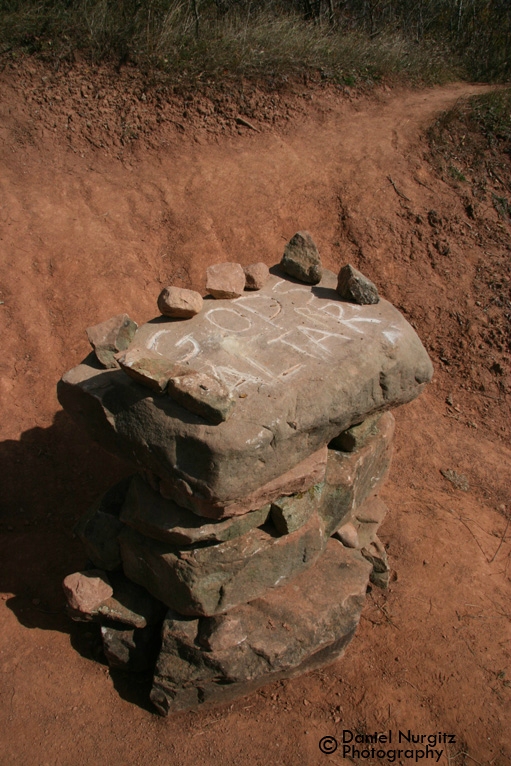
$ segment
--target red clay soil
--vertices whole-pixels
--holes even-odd
[[[511,644],[510,405],[509,348],[504,337],[506,300],[495,301],[495,290],[508,295],[511,227],[486,200],[471,218],[461,192],[442,180],[430,162],[424,131],[441,111],[483,88],[460,83],[428,90],[379,90],[365,97],[311,85],[273,96],[247,86],[245,96],[188,97],[143,88],[136,74],[91,73],[85,66],[58,73],[26,61],[6,67],[0,77],[0,247],[1,396],[0,643],[0,763],[75,766],[86,764],[220,764],[241,766],[412,763],[398,734],[441,735],[440,754],[421,763],[509,766],[511,762]],[[287,240],[299,229],[311,230],[326,266],[335,271],[348,260],[370,277],[416,328],[435,364],[435,379],[421,398],[397,411],[396,455],[383,495],[391,511],[380,532],[393,568],[390,590],[370,592],[357,633],[342,660],[320,671],[269,686],[227,707],[160,718],[148,702],[148,678],[109,673],[90,626],[71,622],[65,615],[61,579],[84,566],[85,556],[71,529],[97,495],[131,470],[94,445],[61,410],[54,391],[59,376],[89,353],[85,328],[124,311],[140,324],[156,315],[156,299],[163,285],[174,284],[204,291],[205,267],[218,261],[277,263]],[[366,734],[390,732],[402,755],[355,754],[342,752],[343,731]],[[449,469],[465,476],[469,490],[458,488],[440,473]],[[340,741],[336,753],[321,753],[318,741],[329,735]]]

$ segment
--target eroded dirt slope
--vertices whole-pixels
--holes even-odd
[[[494,310],[490,294],[509,263],[511,226],[488,204],[480,203],[476,219],[467,214],[466,200],[435,174],[422,133],[438,113],[482,88],[459,84],[425,91],[380,91],[364,99],[338,90],[304,88],[273,98],[251,90],[241,111],[239,101],[159,95],[84,69],[58,74],[21,64],[0,76],[0,206],[1,440],[0,613],[0,726],[4,734],[0,763],[77,764],[96,762],[112,764],[343,764],[340,751],[328,757],[318,751],[319,738],[346,730],[454,733],[457,743],[444,746],[441,764],[483,763],[504,766],[510,762],[510,545],[509,348],[499,335],[491,335]],[[139,323],[154,317],[160,287],[173,283],[203,291],[206,265],[223,260],[278,262],[286,240],[303,227],[313,232],[325,265],[335,271],[348,260],[367,274],[415,326],[435,362],[435,379],[423,397],[397,413],[396,454],[384,497],[392,511],[381,532],[395,571],[390,591],[370,593],[358,632],[344,659],[320,672],[271,686],[229,707],[161,720],[145,705],[147,681],[111,677],[106,667],[95,662],[97,642],[87,627],[69,623],[63,612],[62,577],[84,565],[84,555],[71,530],[76,520],[100,492],[130,470],[92,445],[60,409],[54,391],[59,376],[89,353],[84,328],[125,310]],[[467,476],[469,492],[456,489],[439,470],[451,469]]]

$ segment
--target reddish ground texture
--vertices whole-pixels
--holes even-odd
[[[58,73],[26,61],[6,67],[0,76],[0,272],[1,374],[0,665],[1,764],[180,764],[268,765],[388,764],[393,757],[342,756],[342,733],[393,732],[393,747],[401,733],[453,735],[439,746],[442,766],[511,764],[510,599],[511,584],[510,465],[509,293],[510,225],[484,197],[468,211],[465,187],[444,182],[430,161],[424,131],[441,111],[483,88],[462,84],[426,90],[380,90],[364,96],[308,84],[274,96],[241,84],[235,93],[185,97],[154,84],[150,90],[130,69],[115,75],[81,66]],[[416,328],[433,358],[436,378],[421,398],[398,411],[394,465],[382,494],[391,511],[380,532],[394,568],[390,589],[370,592],[356,637],[340,662],[297,679],[276,683],[230,706],[161,719],[147,701],[148,679],[111,674],[99,656],[96,637],[87,626],[70,622],[65,615],[61,579],[84,565],[85,556],[71,529],[96,496],[131,470],[99,450],[61,410],[54,391],[59,376],[89,353],[85,328],[124,311],[140,323],[156,315],[156,299],[163,285],[174,284],[204,291],[206,266],[221,261],[277,263],[287,240],[300,228],[313,232],[325,265],[335,271],[349,260],[369,276]],[[469,491],[458,489],[440,473],[447,468],[467,476]],[[317,743],[328,734],[340,740],[336,753],[322,754]],[[395,763],[414,762],[402,754]]]

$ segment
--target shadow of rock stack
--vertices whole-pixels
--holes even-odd
[[[99,622],[109,665],[135,671],[155,668],[151,699],[161,714],[231,700],[264,684],[328,664],[342,655],[358,624],[369,580],[384,588],[388,580],[387,555],[376,534],[387,510],[377,494],[390,465],[394,426],[391,409],[415,398],[432,376],[432,365],[416,333],[393,306],[379,297],[375,286],[349,265],[337,277],[323,269],[310,234],[300,231],[288,244],[280,266],[270,275],[263,263],[242,269],[238,264],[224,264],[208,269],[209,300],[180,288],[166,288],[157,303],[163,316],[139,328],[124,314],[87,331],[95,352],[61,379],[57,390],[62,405],[103,447],[135,464],[139,472],[106,492],[76,527],[91,563],[91,569],[68,576],[64,582],[71,618]]]

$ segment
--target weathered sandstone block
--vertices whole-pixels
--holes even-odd
[[[180,548],[148,538],[129,528],[124,529],[119,538],[125,575],[143,586],[158,599],[182,615],[211,615],[225,612],[237,605],[261,596],[266,590],[282,584],[312,564],[324,549],[326,543],[321,519],[315,512],[306,525],[289,535],[279,536],[272,525],[254,529],[242,536],[226,542],[191,548]]]
[[[216,521],[199,516],[189,510],[177,505],[174,501],[166,499],[158,492],[154,490],[140,477],[136,476],[132,481],[121,512],[121,520],[142,534],[172,545],[189,545],[206,542],[223,542],[236,538],[265,523],[270,513],[270,503],[259,509],[221,521]]]
[[[99,370],[90,359],[64,375],[57,389],[61,403],[104,447],[151,471],[178,489],[173,499],[205,516],[223,516],[226,505],[241,503],[246,496],[286,472],[350,427],[376,412],[385,410],[416,398],[432,375],[432,365],[414,330],[394,307],[382,299],[377,305],[361,306],[339,300],[335,276],[326,271],[320,286],[312,288],[272,276],[262,290],[232,301],[218,301],[184,323],[159,319],[140,327],[127,353],[157,355],[164,365],[178,364],[214,376],[224,383],[238,403],[227,421],[215,425],[183,408],[169,397],[156,396],[119,370]]]
[[[324,521],[326,534],[330,536],[344,524],[349,522],[367,498],[373,494],[383,481],[388,471],[391,459],[395,422],[392,413],[385,413],[378,421],[375,433],[368,436],[363,447],[350,453],[329,449],[326,477],[320,505],[320,513]]]
[[[163,500],[140,479],[134,479],[121,516],[145,534],[126,528],[119,537],[124,570],[128,577],[143,586],[157,598],[181,614],[192,615],[211,615],[224,612],[238,604],[256,598],[267,588],[275,587],[314,563],[325,547],[329,536],[344,524],[352,523],[357,534],[360,526],[356,514],[375,515],[374,509],[363,509],[364,501],[375,492],[385,476],[390,462],[394,422],[393,415],[387,413],[380,418],[376,432],[368,437],[364,446],[355,452],[344,453],[329,449],[325,482],[296,495],[277,499],[271,505],[272,524],[250,529],[258,514],[254,512],[223,522],[204,524],[204,534],[211,539],[216,527],[229,533],[233,525],[239,530],[246,524],[245,533],[222,542],[205,545],[196,539],[193,546],[172,545],[173,534],[184,535],[187,540],[201,533],[184,511]],[[364,537],[363,544],[369,547],[375,535]],[[178,527],[172,530],[173,519],[177,519]],[[266,516],[268,512],[266,505],[262,512]],[[358,539],[354,547],[362,547]]]
[[[222,519],[235,515],[243,515],[252,510],[258,509],[264,505],[280,497],[294,495],[301,492],[305,492],[315,485],[323,482],[327,464],[328,450],[326,446],[299,462],[291,469],[250,493],[242,498],[221,504],[212,504],[205,499],[192,494],[189,485],[178,479],[171,480],[167,478],[159,481],[159,490],[163,497],[170,498],[175,497],[183,505],[207,517]]]
[[[220,703],[248,694],[266,683],[300,674],[332,662],[342,655],[357,626],[363,605],[371,566],[357,551],[344,548],[338,541],[331,539],[325,552],[311,569],[300,574],[284,586],[271,590],[256,600],[236,607],[226,615],[189,620],[170,611],[164,623],[162,646],[157,663],[151,699],[161,714]]]

